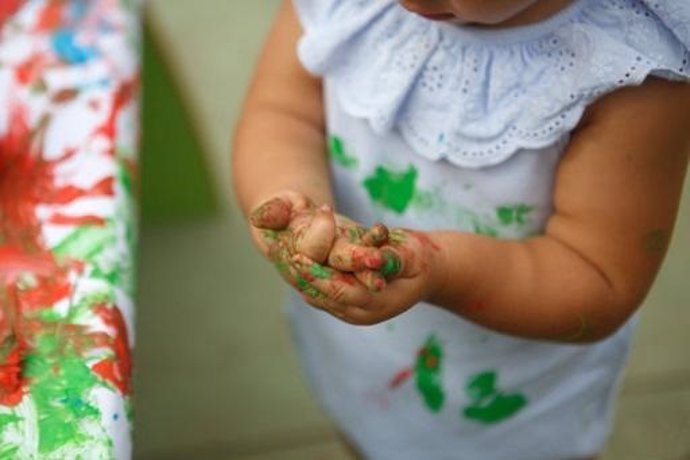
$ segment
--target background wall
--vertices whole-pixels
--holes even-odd
[[[250,245],[241,216],[233,205],[229,179],[228,145],[231,131],[251,69],[278,0],[239,1],[217,0],[149,0],[147,21],[151,32],[146,53],[145,137],[143,166],[145,223],[142,229],[137,359],[136,457],[140,459],[232,459],[251,460],[288,459],[348,459],[328,422],[313,403],[302,377],[280,309],[282,285],[270,266],[261,260]],[[618,410],[616,430],[604,460],[690,460],[690,360],[688,356],[690,323],[690,187],[686,186],[683,206],[669,257],[645,308]]]

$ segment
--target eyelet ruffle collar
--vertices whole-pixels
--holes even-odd
[[[576,0],[560,13],[537,25],[502,29],[470,27],[430,21],[406,11],[394,0],[294,0],[305,31],[298,48],[299,57],[309,72],[327,77],[336,90],[341,106],[350,115],[367,119],[376,134],[397,130],[417,153],[432,160],[445,159],[461,167],[479,168],[503,162],[521,149],[536,149],[554,144],[578,124],[587,106],[601,95],[621,87],[641,84],[650,75],[677,80],[690,78],[690,0],[651,1],[629,0]]]

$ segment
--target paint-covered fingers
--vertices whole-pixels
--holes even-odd
[[[389,232],[388,227],[381,223],[377,223],[374,225],[361,236],[361,242],[364,246],[375,247],[380,247],[387,243],[389,238]]]
[[[306,281],[322,295],[320,299],[312,299],[320,302],[326,299],[330,305],[359,305],[366,306],[372,299],[371,294],[366,287],[359,283],[352,274],[343,273],[318,263],[301,254],[298,254],[292,257],[292,266],[296,268],[300,278]]]
[[[355,272],[363,270],[379,270],[384,262],[383,254],[380,249],[373,247],[368,247],[353,243],[344,238],[340,237],[335,240],[331,250],[328,256],[328,265],[338,270],[349,272]]]

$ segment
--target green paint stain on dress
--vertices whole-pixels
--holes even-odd
[[[513,225],[524,225],[528,222],[530,213],[534,212],[534,207],[533,207],[523,203],[522,204],[501,206],[502,207],[497,208],[496,212],[498,219],[502,225],[508,226]]]
[[[38,336],[37,344],[38,353],[29,354],[25,360],[25,374],[31,383],[30,390],[38,416],[39,452],[45,455],[69,444],[77,444],[93,439],[93,435],[84,431],[81,422],[87,419],[100,420],[100,411],[88,401],[88,395],[97,385],[99,381],[83,360],[69,344],[58,339],[55,335],[45,333]]]
[[[383,166],[378,166],[374,171],[373,175],[364,180],[363,184],[373,201],[399,214],[403,214],[406,211],[416,194],[416,184],[418,172],[414,166],[410,165],[406,171],[402,172],[395,172]]]
[[[522,395],[517,393],[513,394],[508,394],[497,390],[497,375],[495,371],[490,371],[475,376],[470,379],[466,388],[467,395],[473,400],[473,403],[463,409],[462,414],[467,418],[485,424],[495,424],[503,421],[515,415],[523,408],[527,405],[527,399]]]
[[[339,165],[346,168],[355,168],[358,164],[358,159],[355,157],[348,154],[344,146],[343,140],[337,136],[330,136],[328,144],[330,158]]]
[[[432,335],[427,340],[424,346],[418,353],[415,369],[416,383],[416,387],[421,394],[427,407],[433,412],[439,412],[443,406],[445,399],[445,394],[442,387],[441,380],[441,368],[443,356],[443,352],[441,344],[436,337]]]

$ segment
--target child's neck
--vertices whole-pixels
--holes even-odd
[[[501,27],[499,28],[522,26],[540,22],[556,14],[571,4],[574,0],[538,0],[524,10],[509,19],[498,24],[487,25],[484,27]]]

